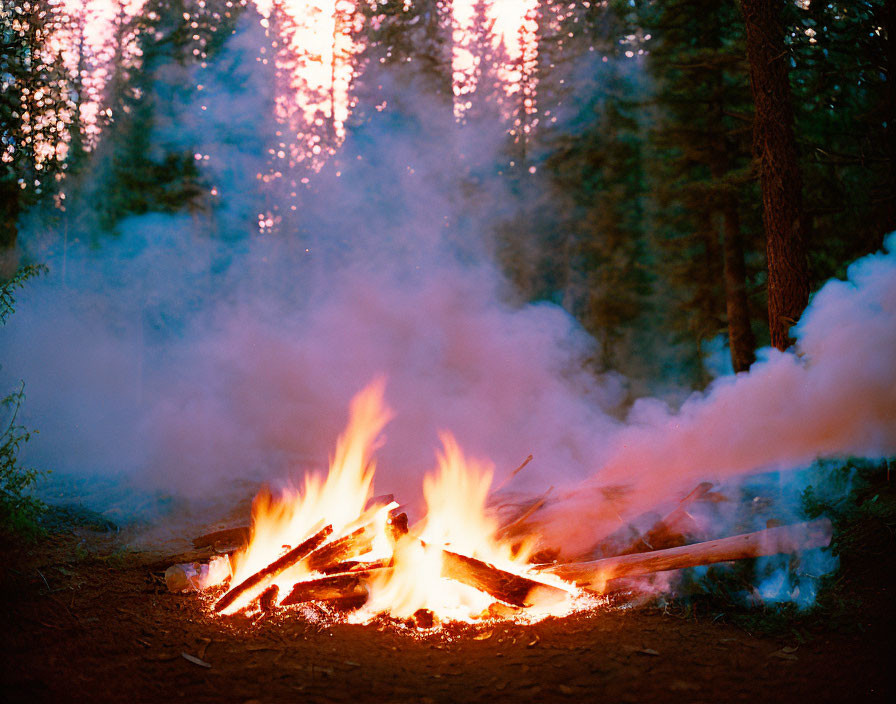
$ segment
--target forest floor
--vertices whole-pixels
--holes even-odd
[[[0,689],[4,702],[319,702],[417,702],[576,701],[625,702],[812,701],[893,701],[894,587],[896,552],[892,531],[878,526],[840,567],[836,609],[821,608],[811,613],[729,618],[724,612],[691,608],[616,607],[530,625],[491,623],[417,635],[393,626],[310,623],[294,615],[265,618],[254,623],[243,617],[213,618],[197,596],[169,594],[161,576],[170,559],[163,554],[124,549],[117,534],[70,526],[31,544],[0,544],[2,615],[0,619]]]

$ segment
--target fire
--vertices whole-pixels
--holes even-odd
[[[308,476],[300,489],[292,489],[275,498],[265,489],[254,500],[252,534],[248,547],[237,555],[229,592],[215,608],[226,615],[250,606],[267,590],[280,605],[302,603],[310,592],[333,589],[333,583],[367,597],[364,606],[353,615],[353,620],[367,621],[383,613],[402,619],[424,609],[438,619],[471,621],[488,614],[496,600],[527,607],[526,619],[570,611],[576,590],[555,577],[531,573],[527,562],[531,545],[502,539],[498,522],[487,508],[494,467],[490,463],[467,458],[452,435],[443,432],[436,471],[423,479],[426,516],[408,529],[404,514],[395,515],[399,505],[391,500],[373,500],[374,454],[382,442],[382,431],[393,415],[384,402],[385,381],[379,378],[351,400],[348,428],[339,438],[326,480],[317,475]],[[499,591],[511,585],[507,595]]]

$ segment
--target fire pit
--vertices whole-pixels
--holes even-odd
[[[219,552],[206,563],[176,564],[167,569],[166,581],[171,591],[203,591],[212,613],[225,617],[239,612],[266,614],[300,612],[308,604],[325,607],[328,613],[361,623],[387,617],[426,629],[444,622],[507,619],[528,623],[606,604],[607,584],[619,578],[719,562],[828,546],[831,538],[831,523],[825,519],[688,545],[675,544],[684,539],[676,527],[690,503],[708,492],[712,485],[703,483],[640,540],[613,557],[568,563],[538,562],[544,551],[538,536],[521,529],[529,515],[539,508],[544,498],[530,502],[502,523],[488,507],[492,475],[489,465],[467,458],[451,436],[443,433],[438,472],[423,479],[426,517],[412,524],[393,495],[372,496],[375,462],[373,457],[382,431],[392,416],[383,401],[384,383],[377,380],[351,402],[349,426],[338,441],[327,478],[310,475],[300,489],[284,490],[276,496],[266,488],[253,501],[251,526],[215,532],[195,539],[195,548],[210,547]]]

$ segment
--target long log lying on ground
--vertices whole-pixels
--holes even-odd
[[[570,594],[563,589],[502,570],[480,560],[448,551],[442,550],[442,561],[441,576],[452,579],[485,592],[496,599],[515,606],[526,607],[557,603],[566,599]]]
[[[317,533],[263,569],[257,572],[230,590],[216,603],[214,608],[215,612],[220,612],[226,609],[240,597],[250,591],[260,591],[260,588],[267,585],[279,574],[301,561],[312,553],[333,531],[332,526],[327,525]]]
[[[378,575],[386,575],[390,573],[392,568],[385,567],[334,575],[296,583],[291,591],[281,602],[281,606],[300,604],[312,601],[320,601],[329,602],[366,599],[369,593],[367,585],[371,578]]]
[[[589,586],[602,592],[607,581],[613,579],[742,559],[786,553],[794,553],[813,548],[828,547],[832,536],[832,524],[827,518],[809,522],[778,527],[716,540],[650,552],[624,555],[587,562],[572,563],[550,566],[546,570],[580,586]]]

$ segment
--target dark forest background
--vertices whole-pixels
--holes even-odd
[[[736,0],[539,1],[530,14],[524,53],[512,62],[517,87],[508,93],[498,67],[508,66],[507,50],[493,40],[488,0],[477,1],[472,29],[462,41],[477,61],[470,87],[455,96],[450,54],[456,40],[449,3],[437,0],[337,3],[336,32],[350,33],[358,44],[350,89],[351,111],[342,136],[326,108],[298,127],[244,133],[242,148],[268,159],[265,174],[253,181],[252,206],[236,216],[204,175],[196,144],[152,139],[178,106],[197,99],[197,74],[228,50],[228,37],[261,19],[253,5],[227,0],[148,0],[136,17],[120,11],[107,53],[97,56],[82,39],[89,14],[67,13],[59,3],[3,1],[0,47],[2,158],[0,165],[0,244],[6,251],[5,276],[31,261],[19,245],[30,213],[40,211],[42,222],[89,239],[96,248],[119,236],[123,219],[145,213],[193,213],[209,238],[236,239],[262,236],[300,238],[315,227],[315,192],[337,173],[401,208],[401,179],[377,171],[379,135],[391,130],[412,142],[434,125],[451,123],[474,145],[486,134],[495,135],[499,147],[489,159],[472,158],[475,146],[444,164],[442,177],[456,183],[474,210],[494,213],[481,237],[490,242],[519,302],[545,300],[564,306],[597,341],[590,363],[597,374],[614,370],[631,380],[633,395],[665,382],[702,389],[718,372],[718,361],[728,345],[735,370],[748,368],[755,350],[769,344],[766,243],[744,15]],[[803,235],[810,291],[843,272],[851,260],[880,248],[884,235],[896,228],[896,97],[892,81],[894,4],[889,0],[774,2],[782,23],[780,58],[787,71],[801,184]],[[271,85],[296,91],[290,67],[306,59],[282,42],[291,20],[276,1],[253,58],[268,56]],[[50,41],[60,31],[76,41],[78,70],[68,70]],[[89,91],[102,108],[89,130],[79,108]],[[106,69],[102,88],[82,86],[82,78],[99,65]],[[274,94],[259,93],[258,112],[273,114]],[[233,82],[248,81],[234,61]],[[404,98],[408,85],[415,93],[413,106]],[[316,95],[322,106],[334,96]]]

